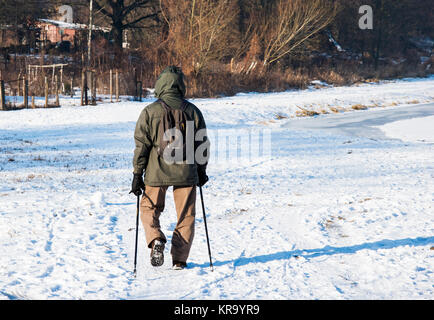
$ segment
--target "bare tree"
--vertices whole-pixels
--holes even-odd
[[[107,18],[112,28],[112,34],[115,45],[118,51],[122,51],[123,37],[124,31],[130,29],[138,29],[150,27],[158,23],[159,21],[159,13],[156,0],[94,0],[94,6],[96,13],[100,14]]]
[[[265,13],[262,18],[262,22],[259,27],[258,32],[263,40],[264,47],[263,62],[265,69],[271,64],[291,53],[300,46],[307,40],[323,29],[332,22],[336,11],[336,6],[332,1],[316,0],[279,0],[270,6],[271,12]]]
[[[238,16],[238,7],[235,0],[222,0],[218,1],[210,0],[193,0],[188,2],[184,2],[169,0],[165,0],[164,5],[165,9],[162,14],[165,17],[169,27],[169,33],[167,41],[168,47],[175,52],[179,60],[185,63],[183,66],[184,70],[192,70],[195,75],[201,73],[205,68],[209,67],[211,61],[219,62],[226,56],[230,55],[234,46],[234,34],[236,32],[232,26]]]

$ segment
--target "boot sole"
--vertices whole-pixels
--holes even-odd
[[[176,266],[173,266],[172,269],[173,270],[183,270],[187,267]]]
[[[164,253],[163,255],[164,249],[164,244],[158,245],[160,244],[156,244],[153,249],[153,252],[151,258],[151,265],[155,267],[162,266],[164,262]]]

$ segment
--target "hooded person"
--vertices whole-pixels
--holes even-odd
[[[159,99],[147,106],[142,111],[136,124],[134,135],[135,147],[133,161],[133,179],[131,192],[138,196],[143,195],[140,204],[141,220],[144,227],[147,245],[151,250],[151,265],[160,267],[164,262],[164,249],[167,241],[160,225],[159,218],[164,209],[166,192],[172,185],[177,218],[177,223],[172,237],[171,246],[172,263],[174,269],[185,269],[194,236],[196,193],[196,185],[203,186],[208,180],[206,170],[209,153],[209,142],[206,136],[206,125],[202,114],[196,106],[185,99],[186,88],[182,71],[178,67],[170,66],[163,70],[155,83],[155,96]],[[194,126],[192,134],[185,139],[191,139],[190,144],[193,148],[186,151],[194,154],[186,157],[195,161],[166,161],[159,151],[163,139],[167,139],[161,133],[161,127],[168,112],[180,114],[181,110],[186,120]],[[201,143],[205,143],[205,148],[198,149]],[[200,141],[196,141],[198,135]]]

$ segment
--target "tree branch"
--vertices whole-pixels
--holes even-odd
[[[122,28],[125,29],[137,27],[135,25],[140,22],[146,19],[152,18],[154,17],[158,17],[159,12],[151,14],[144,16],[143,16],[131,22],[124,24]]]
[[[136,1],[129,5],[121,9],[122,15],[127,16],[129,13],[137,8],[141,7],[149,2],[149,0],[146,0],[142,1]]]
[[[94,3],[95,9],[100,12],[104,15],[113,19],[113,14],[112,14],[105,9],[103,5],[102,7],[98,2],[99,1],[95,0]],[[87,1],[90,3],[90,0]],[[111,2],[110,0],[109,2]]]

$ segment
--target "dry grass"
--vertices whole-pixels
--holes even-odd
[[[342,107],[330,107],[330,110],[335,113],[339,113],[344,111]]]
[[[368,107],[364,105],[360,104],[356,104],[358,105],[353,105],[351,108],[354,110],[364,110],[368,109]]]
[[[421,103],[417,100],[410,100],[412,101],[408,101],[405,103],[410,104],[417,104]]]
[[[257,124],[262,125],[266,125],[266,126],[273,123],[276,123],[276,121],[272,120],[265,120],[261,121],[258,121]]]
[[[296,107],[302,110],[296,110],[295,115],[298,117],[311,117],[320,115],[320,113],[316,111],[312,110],[310,110],[303,108],[299,106]]]
[[[299,117],[307,117],[316,116],[320,114],[320,113],[317,112],[312,110],[306,110],[308,109],[299,108],[303,110],[297,110],[296,112],[296,116]]]
[[[280,113],[277,113],[274,118],[277,120],[287,119],[289,117]]]
[[[339,85],[344,85],[348,83],[348,82],[341,74],[334,70],[329,70],[325,72],[321,75],[321,76],[323,80],[324,81],[328,83]]]

